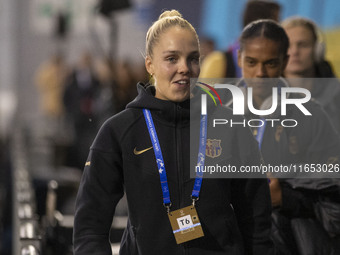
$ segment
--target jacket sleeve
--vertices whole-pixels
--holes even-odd
[[[123,195],[123,181],[121,153],[118,148],[119,143],[112,138],[104,124],[91,148],[81,181],[76,201],[76,207],[73,238],[74,244],[74,255],[84,255],[88,254],[105,255],[112,254],[111,247],[109,240],[109,234],[116,205]]]
[[[308,170],[313,163],[314,167],[325,164],[339,164],[340,150],[340,140],[329,118],[320,105],[312,101],[308,109],[312,112],[312,116],[300,117],[301,123],[298,124],[305,128],[301,128],[294,130],[292,130],[289,135],[289,140],[297,139],[297,151],[294,161],[298,163],[305,164]],[[308,190],[304,189],[303,183],[305,182],[304,179],[295,179],[295,187],[300,189],[293,188],[283,180],[281,181],[282,197],[282,201],[281,212],[290,217],[299,217],[309,215],[313,215],[313,203],[312,196],[310,196]],[[323,178],[321,172],[314,172],[314,177]],[[308,171],[306,174],[310,174]]]
[[[282,195],[282,205],[280,209],[280,211],[289,217],[311,217],[314,215],[313,202],[312,198],[311,196],[307,196],[306,192],[299,190],[292,189],[290,185],[284,182],[281,182],[280,185],[281,185]]]
[[[313,116],[307,117],[305,126],[306,126],[307,130],[301,130],[302,134],[297,134],[304,137],[308,142],[306,159],[307,163],[339,163],[340,153],[340,140],[338,135],[327,114],[319,104],[315,103],[314,102],[314,106],[311,110]],[[306,132],[309,135],[306,138]]]
[[[260,176],[242,176],[247,178],[233,180],[232,189],[232,202],[235,214],[237,218],[239,227],[244,241],[246,254],[260,255],[261,254],[274,254],[274,246],[271,237],[271,204],[268,181],[266,178],[256,178]],[[262,162],[261,156],[258,147],[257,143],[248,129],[242,128],[238,143],[241,165],[246,166],[259,166]]]

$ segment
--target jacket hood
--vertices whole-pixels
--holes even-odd
[[[189,119],[190,115],[190,101],[189,99],[182,102],[175,102],[163,100],[159,99],[155,97],[155,88],[153,85],[149,84],[138,83],[137,85],[138,95],[133,101],[128,104],[126,108],[144,109],[144,108],[155,111],[162,115],[162,117],[166,119],[170,122],[175,120],[177,115],[176,111],[180,110],[185,118]]]
[[[127,105],[127,108],[146,108],[152,110],[163,110],[169,107],[173,107],[174,105],[178,105],[184,107],[182,108],[187,108],[186,105],[190,106],[189,105],[189,100],[186,100],[178,103],[170,101],[162,100],[155,97],[155,88],[153,85],[149,84],[144,84],[140,82],[137,85],[138,96],[131,102]]]

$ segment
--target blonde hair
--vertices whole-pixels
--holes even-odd
[[[305,18],[297,16],[293,16],[284,20],[281,24],[284,29],[287,29],[297,27],[303,27],[310,31],[312,34],[314,42],[317,42],[318,40],[318,29],[316,25],[312,20]]]
[[[168,29],[172,27],[177,26],[182,28],[187,29],[195,34],[198,43],[199,45],[199,41],[198,36],[195,29],[194,28],[188,21],[184,19],[180,13],[176,10],[167,10],[169,11],[164,11],[159,17],[157,21],[153,23],[151,27],[149,29],[146,35],[146,47],[145,51],[146,55],[152,57],[154,47],[157,43],[161,34],[165,32]]]

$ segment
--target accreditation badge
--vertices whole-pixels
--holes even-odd
[[[189,241],[204,236],[204,234],[198,216],[197,212],[194,206],[192,205],[175,211],[169,212],[168,216],[172,227],[173,231],[177,244]]]

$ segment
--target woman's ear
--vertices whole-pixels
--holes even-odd
[[[150,56],[146,56],[145,59],[145,66],[147,71],[151,76],[154,72],[154,68],[151,57]]]

